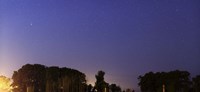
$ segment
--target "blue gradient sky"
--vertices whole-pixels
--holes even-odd
[[[110,83],[115,83],[120,85],[124,88],[133,88],[138,89],[137,85],[138,81],[136,77],[150,71],[168,71],[177,69],[189,71],[193,76],[199,74],[200,74],[200,14],[200,0],[0,0],[0,75],[5,75],[11,77],[14,70],[18,70],[23,65],[29,63],[33,64],[36,63],[52,66],[68,67],[80,70],[80,71],[85,73],[89,82],[90,83],[95,81],[95,75],[98,70],[104,70],[106,73],[106,80]]]

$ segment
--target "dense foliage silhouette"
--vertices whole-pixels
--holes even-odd
[[[139,85],[142,92],[162,92],[163,88],[163,84],[165,87],[165,92],[200,92],[199,87],[200,89],[200,76],[194,77],[192,82],[190,79],[190,73],[186,71],[182,71],[176,70],[175,71],[165,72],[160,72],[152,73],[154,72],[149,72],[142,76],[139,76],[139,81],[138,85]]]

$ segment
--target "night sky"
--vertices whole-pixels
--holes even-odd
[[[87,75],[87,79],[89,83],[94,83],[96,74],[98,70],[102,70],[106,72],[105,78],[107,82],[119,84],[123,88],[131,88],[138,89],[137,83],[138,83],[137,77],[150,71],[159,72],[157,71],[185,70],[190,72],[192,76],[200,74],[200,0],[0,0],[0,75],[4,75],[11,77],[14,70],[18,70],[23,65],[28,63],[33,64],[37,63],[49,66],[54,66],[67,67],[79,70]]]

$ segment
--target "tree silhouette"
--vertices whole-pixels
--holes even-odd
[[[45,91],[45,66],[37,64],[33,65],[27,64],[22,67],[22,68],[17,71],[15,71],[12,77],[13,81],[12,87],[13,85],[14,89],[12,89],[16,92],[26,92],[26,90],[32,90],[36,92],[40,92]],[[16,87],[18,88],[15,88]]]
[[[87,87],[87,92],[92,92],[93,87],[90,83]]]
[[[109,87],[109,88],[111,91],[112,92],[121,92],[121,90],[120,86],[118,86],[115,84],[111,84]]]
[[[193,83],[193,86],[194,92],[200,92],[200,75],[197,75],[196,77],[192,79]]]
[[[14,71],[14,73],[12,77],[13,81],[12,85],[14,89],[12,90],[15,92],[55,92],[84,92],[84,91],[86,88],[86,83],[85,74],[80,72],[77,70],[66,68],[52,67],[48,67],[41,65],[37,64],[31,65],[32,64],[27,64],[21,67],[18,71]]]
[[[103,92],[107,91],[108,92],[108,88],[109,90],[108,86],[109,84],[104,81],[104,77],[105,73],[104,71],[98,71],[98,74],[94,77],[96,77],[95,87],[97,90],[97,92]]]
[[[139,79],[140,80],[139,85],[142,92],[161,92],[162,90],[162,85],[164,84],[166,87],[166,91],[171,92],[188,92],[190,88],[191,82],[189,79],[190,73],[186,71],[182,71],[176,70],[177,71],[163,72],[159,72],[155,73],[151,72],[147,73],[143,76],[139,76],[138,80]]]

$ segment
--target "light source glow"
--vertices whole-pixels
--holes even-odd
[[[11,80],[8,78],[4,76],[0,76],[0,92],[11,92],[12,87],[10,86],[11,84]]]

